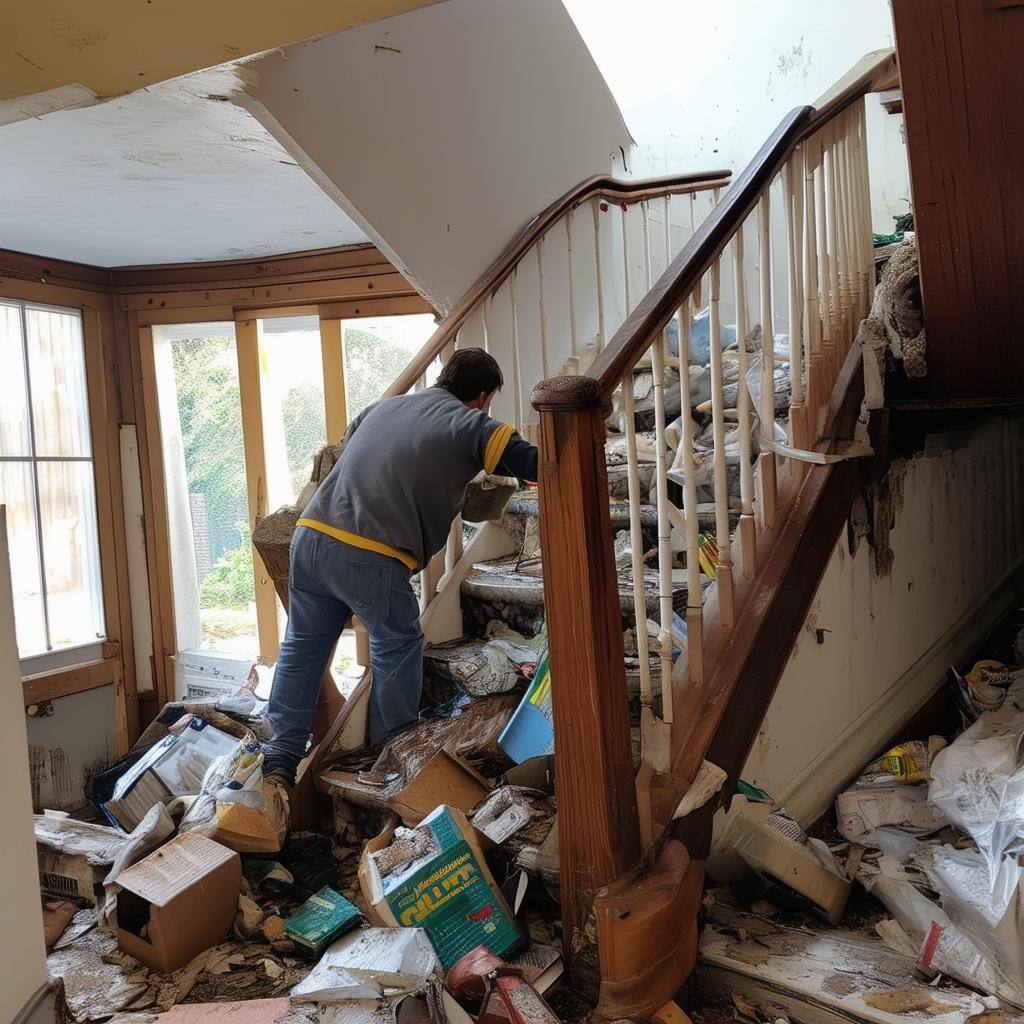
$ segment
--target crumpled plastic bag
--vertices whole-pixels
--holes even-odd
[[[974,839],[988,866],[990,886],[995,888],[1005,857],[1024,853],[1024,696],[1024,678],[1016,678],[1010,687],[1004,704],[997,710],[984,713],[948,747],[936,755],[931,769],[930,800],[955,825]]]
[[[990,876],[990,864],[980,851],[956,849],[948,844],[920,850],[917,859],[940,898],[943,909],[960,930],[996,968],[1015,993],[1006,997],[1019,1004],[1024,1003],[1024,871],[1014,857],[1003,858],[993,880]]]
[[[216,759],[207,771],[200,794],[193,798],[181,798],[188,801],[179,831],[193,831],[213,839],[239,852],[273,853],[280,850],[286,837],[290,818],[287,794],[282,787],[265,783],[262,770],[264,757],[252,734],[241,740],[232,754]]]

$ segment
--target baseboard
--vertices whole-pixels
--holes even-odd
[[[943,684],[947,667],[966,658],[1015,606],[1018,599],[1015,583],[1024,560],[1019,560],[977,606],[965,611],[876,701],[848,726],[830,746],[816,757],[782,791],[772,793],[800,823],[806,825],[820,817],[831,805],[837,793],[858,774],[862,766],[878,753],[880,746],[915,715]]]
[[[63,1019],[64,988],[62,979],[58,978],[49,981],[38,989],[13,1018],[12,1024],[59,1024]]]

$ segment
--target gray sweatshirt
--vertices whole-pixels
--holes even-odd
[[[421,568],[445,545],[454,517],[462,510],[467,484],[481,471],[536,481],[537,449],[520,437],[512,425],[499,423],[480,410],[471,409],[446,390],[436,387],[386,399],[368,406],[349,426],[343,455],[316,492],[298,523],[352,545],[395,557],[413,570]]]

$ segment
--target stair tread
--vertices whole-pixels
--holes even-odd
[[[519,567],[515,558],[476,563],[461,585],[463,596],[485,599],[498,597],[540,607],[543,602],[543,571],[538,559]],[[646,601],[649,609],[658,605],[659,575],[657,569],[645,568],[643,582]],[[624,608],[633,608],[633,582],[631,569],[618,571],[620,599]],[[672,586],[673,604],[678,607],[680,596],[684,605],[687,589],[685,580],[674,580]]]

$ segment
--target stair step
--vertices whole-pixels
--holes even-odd
[[[544,619],[543,576],[539,561],[518,568],[515,559],[476,564],[463,582],[461,591],[464,624],[467,635],[481,636],[489,621],[496,619],[527,636],[535,635],[542,627]],[[628,569],[619,573],[620,606],[625,628],[635,626],[632,573]],[[659,578],[655,569],[645,569],[643,582],[648,617],[657,617]],[[673,607],[680,613],[685,609],[687,596],[686,583],[680,580],[673,583]]]

